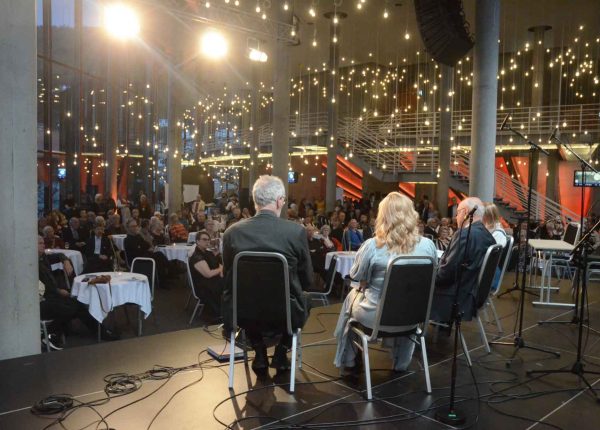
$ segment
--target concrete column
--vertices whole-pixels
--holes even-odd
[[[168,72],[167,97],[167,112],[168,122],[167,145],[168,149],[167,158],[167,181],[169,189],[167,205],[170,213],[173,213],[180,209],[182,204],[182,181],[181,158],[183,151],[183,143],[182,139],[181,128],[176,125],[179,118],[179,113],[178,99],[179,95],[177,77],[170,67]]]
[[[105,167],[105,195],[110,196],[116,201],[118,184],[117,181],[118,163],[117,150],[118,149],[119,101],[117,59],[115,56],[115,51],[109,47],[108,49],[107,70],[107,82],[106,86],[107,96],[107,101],[106,109],[107,117],[106,126],[105,161],[109,165]],[[123,174],[128,174],[124,171]]]
[[[450,171],[451,153],[451,125],[453,102],[450,93],[453,87],[453,68],[442,64],[441,69],[442,78],[440,84],[440,105],[441,109],[440,120],[439,153],[439,170],[437,176],[436,199],[437,207],[442,217],[446,215],[448,204],[448,195]]]
[[[551,29],[551,26],[541,25],[527,29],[534,34],[533,49],[532,64],[533,68],[532,72],[531,101],[532,113],[536,112],[536,108],[543,106],[544,96],[544,57],[545,53],[544,38],[545,32]],[[532,162],[530,168],[533,170],[531,187],[536,191],[539,179],[538,177],[538,162],[540,159],[540,153],[536,151],[532,155]]]
[[[272,161],[273,167],[272,171],[273,175],[281,178],[284,184],[287,196],[288,190],[288,184],[287,179],[289,152],[289,126],[290,104],[290,57],[288,44],[283,40],[278,39],[276,43],[273,87],[274,85],[273,119],[272,128],[273,132],[272,143]],[[291,16],[290,11],[286,11],[279,7],[277,8],[277,21],[282,22],[291,22]],[[282,209],[282,216],[287,217],[287,211]]]
[[[469,195],[478,197],[485,201],[492,202],[495,192],[495,151],[497,118],[497,81],[499,48],[498,47],[500,4],[499,0],[479,0],[476,5],[476,41],[474,49],[474,71],[472,105],[472,131],[471,136],[472,148],[470,168],[470,174]]]
[[[36,188],[37,171],[36,166],[37,114],[37,65],[36,2],[11,2],[10,7],[6,4],[0,8],[0,59],[0,92],[3,96],[3,102],[0,106],[0,179],[0,231],[5,233],[0,245],[0,360],[40,353],[40,340],[36,222],[37,193]]]
[[[258,64],[252,64],[252,84],[251,101],[250,124],[252,128],[249,152],[250,157],[248,175],[249,200],[252,200],[252,188],[258,176],[258,171],[259,135],[259,119],[260,101],[258,69]]]
[[[326,201],[326,212],[333,211],[336,203],[337,161],[337,134],[339,97],[338,72],[339,59],[340,55],[339,40],[341,37],[341,20],[348,16],[344,13],[335,11],[326,13],[325,17],[331,20],[330,29],[329,62],[329,74],[327,82],[329,102],[328,106],[328,137],[326,142],[327,148]]]

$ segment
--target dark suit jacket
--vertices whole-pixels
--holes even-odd
[[[76,242],[86,242],[89,236],[89,232],[86,231],[80,227],[77,231],[78,237],[76,240],[70,227],[68,227],[63,230],[63,240],[69,244],[70,249],[82,251],[82,249],[76,246]]]
[[[456,288],[456,276],[458,268],[463,258],[467,235],[467,227],[457,231],[453,236],[449,245],[442,258],[437,272],[435,289],[431,312],[431,319],[438,321],[450,321]],[[462,268],[459,292],[459,299],[460,309],[464,312],[463,320],[471,320],[476,314],[475,301],[478,275],[486,252],[489,246],[496,244],[495,240],[481,222],[476,222],[472,225],[466,257],[466,267]]]
[[[112,259],[113,253],[109,237],[103,236],[101,240],[100,254],[105,255]],[[94,257],[95,245],[95,236],[91,236],[93,237],[88,238],[86,242],[85,250],[85,254],[88,259]]]
[[[149,257],[149,252],[150,244],[143,239],[140,235],[132,235],[128,234],[124,241],[124,247],[128,261],[130,265],[134,258],[139,257]]]
[[[232,294],[233,262],[235,255],[242,251],[278,252],[285,256],[288,261],[291,302],[291,320],[293,328],[298,328],[303,326],[308,316],[309,307],[303,290],[309,290],[312,283],[313,271],[306,233],[304,228],[300,225],[278,217],[268,211],[260,211],[254,217],[237,222],[226,230],[223,239],[223,261],[225,277],[225,287],[223,297],[223,317],[227,328],[231,328],[232,322]]]

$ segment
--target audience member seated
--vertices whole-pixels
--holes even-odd
[[[343,243],[344,230],[339,221],[340,220],[336,217],[332,217],[331,226],[331,237],[335,239],[341,244]]]
[[[360,283],[360,289],[351,289],[343,304],[334,334],[337,338],[337,349],[334,362],[336,367],[355,368],[357,350],[353,344],[354,334],[349,328],[351,323],[356,321],[366,327],[373,328],[377,307],[380,299],[388,263],[391,259],[401,255],[425,256],[437,259],[435,246],[432,241],[419,235],[418,230],[419,215],[414,208],[412,201],[407,197],[397,192],[391,192],[379,203],[379,211],[376,221],[375,236],[365,242],[359,250],[350,272],[350,277]],[[394,371],[405,371],[411,360],[415,345],[414,340],[407,337],[391,338],[391,351]],[[398,331],[408,331],[415,327],[409,326],[399,328]]]
[[[83,253],[86,243],[86,241],[89,236],[89,232],[86,233],[80,226],[79,218],[73,217],[69,221],[69,227],[63,231],[63,238],[65,245],[70,249],[77,250]]]
[[[88,232],[88,236],[89,238],[93,234],[95,226],[96,214],[92,211],[87,211],[85,220],[84,218],[80,219],[80,223],[83,228]]]
[[[429,218],[426,223],[425,227],[424,228],[424,233],[425,237],[427,237],[433,240],[437,239],[438,235],[437,230],[438,224],[438,220],[435,218]]]
[[[195,201],[192,204],[191,209],[191,213],[194,218],[197,219],[200,214],[204,214],[205,215],[206,204],[202,199],[202,198],[201,194],[198,194]]]
[[[190,229],[190,231],[194,231],[195,232],[200,231],[205,229],[205,225],[207,218],[206,214],[203,212],[201,212],[194,216],[195,220]]]
[[[165,255],[160,252],[152,252],[151,245],[142,238],[139,233],[139,226],[137,222],[134,218],[130,218],[126,223],[127,235],[124,241],[124,247],[129,267],[135,257],[144,257],[151,258],[155,261],[156,269],[161,287],[165,288],[168,275],[169,262]]]
[[[320,235],[316,233],[317,231],[316,227],[310,225],[305,227],[307,236],[309,252],[310,252],[312,266],[314,272],[324,277],[325,267],[325,255],[326,251],[322,241]]]
[[[47,226],[43,228],[42,232],[45,245],[46,249],[65,249],[65,244],[63,240],[59,237],[55,236],[54,230],[52,226],[47,225]]]
[[[125,229],[121,223],[121,217],[117,214],[112,214],[108,219],[106,226],[106,234],[109,235],[122,234],[126,234]]]
[[[142,219],[147,219],[149,220],[153,214],[153,210],[150,204],[146,195],[142,194],[140,197],[138,209],[139,211],[139,217]]]
[[[86,261],[85,270],[86,273],[102,272],[109,272],[113,270],[113,250],[111,242],[109,238],[104,236],[104,228],[101,226],[97,226],[94,231],[94,236],[87,239],[85,250]]]
[[[53,320],[49,327],[51,348],[61,349],[60,338],[68,332],[68,325],[71,320],[78,319],[87,327],[92,336],[96,336],[97,330],[97,323],[89,313],[86,306],[70,296],[68,288],[62,276],[55,276],[52,271],[51,264],[62,262],[64,269],[69,275],[73,275],[73,268],[69,260],[62,254],[45,254],[44,239],[38,235],[38,251],[39,261],[38,265],[39,275],[39,280],[43,285],[42,297],[40,303],[40,319],[45,320]],[[101,336],[106,340],[113,340],[118,338],[112,333],[101,326]]]
[[[150,246],[154,246],[154,241],[149,229],[150,221],[149,219],[141,219],[140,226],[140,235]]]
[[[131,210],[131,218],[135,219],[138,223],[139,226],[140,220],[140,214],[139,209],[135,208]]]
[[[337,242],[337,240],[331,237],[330,238],[331,228],[329,225],[326,224],[321,227],[320,234],[320,238],[326,253],[330,252],[334,252],[342,249],[340,242]]]
[[[171,214],[169,217],[169,234],[171,242],[179,243],[183,242],[187,242],[188,236],[189,234],[187,230],[181,222],[177,214]]]
[[[484,213],[482,221],[488,231],[491,233],[497,244],[499,244],[504,248],[508,241],[508,237],[500,221],[500,215],[498,209],[494,203],[484,203]],[[498,289],[500,280],[501,268],[497,266],[491,288],[493,292]]]
[[[188,208],[184,206],[180,212],[179,220],[186,230],[189,231],[191,226],[192,225],[194,221],[192,216]]]
[[[435,241],[437,249],[442,251],[446,251],[451,239],[451,231],[452,231],[450,227],[441,226],[438,230],[438,237]]]
[[[246,207],[245,206],[242,210],[242,218],[244,219],[251,218],[252,216],[249,209]]]
[[[452,311],[455,295],[458,287],[458,299],[459,309],[463,314],[463,320],[471,320],[476,313],[475,301],[478,277],[484,257],[488,247],[497,243],[482,222],[484,211],[483,204],[479,198],[471,197],[460,202],[457,213],[457,220],[460,227],[454,235],[441,259],[436,278],[436,284],[430,318],[435,321],[448,322],[452,320]],[[469,223],[468,212],[477,207],[474,213],[466,256],[465,251]],[[463,262],[463,256],[465,256],[464,266],[461,270],[460,285],[456,285],[456,277],[458,268]]]
[[[217,223],[218,222],[213,219],[208,219],[205,223],[206,230],[210,236],[212,240],[220,238],[220,234]]]
[[[152,239],[152,246],[166,245],[170,244],[169,243],[169,238],[165,231],[163,222],[154,217],[150,219],[149,229]]]
[[[437,229],[438,235],[441,228],[446,228],[448,231],[448,237],[452,237],[454,231],[451,226],[451,219],[446,217],[441,219],[440,223]]]
[[[106,212],[106,206],[105,202],[101,193],[97,193],[94,198],[94,202],[91,206],[92,211],[97,215],[102,216],[104,216]]]
[[[370,224],[368,214],[364,213],[360,215],[359,222],[359,226],[358,228],[362,230],[362,232],[363,240],[367,240],[373,237],[373,230]]]
[[[364,241],[361,232],[358,231],[358,223],[355,218],[349,221],[348,227],[343,235],[343,250],[357,251],[360,247]]]
[[[223,316],[226,329],[232,331],[232,304],[233,262],[236,254],[243,251],[279,252],[286,257],[289,269],[291,325],[293,330],[303,327],[308,317],[310,302],[303,291],[311,288],[313,271],[304,227],[279,217],[282,210],[285,206],[285,186],[279,177],[264,175],[258,178],[253,187],[252,194],[257,211],[255,216],[243,222],[236,223],[225,232],[223,240],[223,257],[226,282],[223,298]],[[287,332],[286,324],[283,320],[278,324],[267,324],[257,320],[249,320],[241,318],[237,324],[244,328],[256,355],[251,366],[256,373],[264,372],[268,366],[266,346],[263,337],[264,331],[274,331],[282,335],[276,349],[270,365],[278,370],[286,370],[290,368],[287,352],[291,345],[291,337]]]
[[[226,227],[227,228],[234,224],[238,222],[242,219],[242,213],[241,209],[237,206],[232,209],[231,215],[232,214],[231,218],[229,218],[227,222]]]
[[[196,294],[207,307],[209,311],[216,320],[221,317],[221,297],[223,293],[224,284],[223,273],[223,267],[218,256],[218,251],[210,248],[210,237],[208,233],[204,231],[199,231],[196,237],[196,247],[194,253],[189,259],[189,263],[193,284]]]

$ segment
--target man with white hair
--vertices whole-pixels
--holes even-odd
[[[280,178],[262,174],[254,184],[252,193],[257,212],[254,217],[241,220],[228,228],[223,238],[223,261],[225,277],[225,287],[223,297],[223,319],[227,330],[232,330],[232,302],[233,262],[236,254],[243,251],[278,252],[285,256],[288,264],[289,272],[291,324],[293,330],[303,327],[309,312],[309,303],[303,291],[308,290],[312,282],[313,271],[306,233],[304,228],[299,224],[280,218],[280,214],[286,203],[285,188]],[[282,334],[280,342],[276,347],[271,366],[279,371],[288,370],[290,366],[287,351],[291,343],[291,336],[287,333],[286,322],[267,323],[258,316],[257,320],[239,319],[238,325],[244,328],[256,355],[251,366],[256,374],[265,371],[268,365],[266,346],[263,339],[263,333],[269,331]]]
[[[489,246],[496,244],[495,240],[482,222],[484,211],[484,205],[478,197],[469,197],[460,203],[457,210],[458,231],[453,236],[440,262],[436,278],[435,290],[431,312],[431,320],[447,322],[452,319],[452,309],[457,287],[459,308],[463,315],[463,320],[470,320],[474,316],[476,309],[477,282],[484,256]],[[475,208],[468,245],[465,256],[465,249],[469,224],[469,213]],[[456,285],[457,270],[465,257],[461,274],[460,285]]]

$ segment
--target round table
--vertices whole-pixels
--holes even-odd
[[[326,270],[329,266],[331,261],[334,255],[337,256],[337,262],[336,271],[343,277],[349,275],[352,266],[356,257],[357,253],[356,251],[339,251],[337,252],[331,252],[326,254],[325,265]]]
[[[65,255],[72,263],[75,274],[78,275],[82,273],[84,264],[83,263],[83,258],[81,252],[79,251],[68,249],[47,249],[44,251],[48,254],[54,254],[61,253]]]
[[[127,235],[125,234],[116,234],[111,236],[112,240],[115,245],[120,251],[124,251],[124,241]]]
[[[168,260],[179,260],[185,263],[187,263],[190,256],[194,253],[195,245],[177,244],[162,246],[158,246],[156,249],[167,257]]]
[[[77,298],[78,301],[89,306],[89,312],[98,322],[102,322],[113,308],[128,303],[133,303],[139,305],[140,309],[146,317],[152,312],[151,299],[151,293],[148,280],[145,275],[128,272],[100,272],[77,276],[74,280],[71,292],[72,296]],[[88,280],[99,275],[107,275],[111,276],[110,285],[106,284],[89,285]]]

